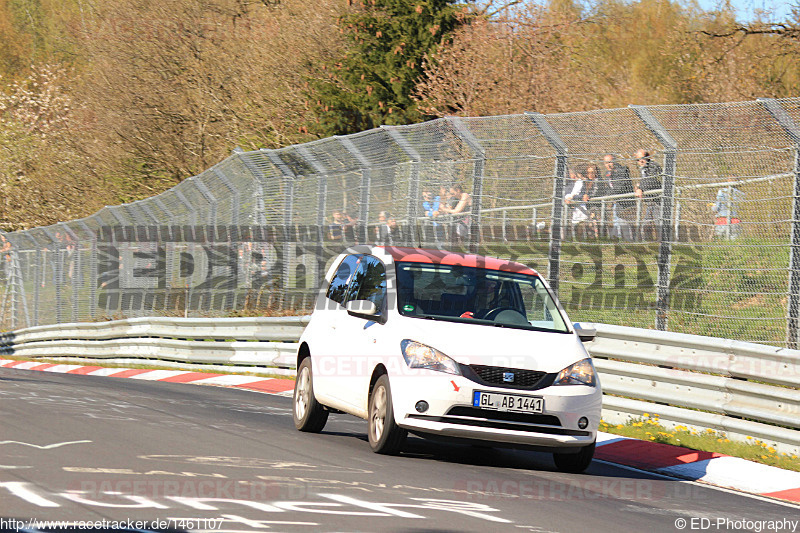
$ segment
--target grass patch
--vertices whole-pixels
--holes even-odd
[[[668,429],[660,423],[658,415],[652,415],[645,413],[643,417],[630,419],[624,424],[610,424],[601,420],[599,430],[608,433],[644,440],[679,446],[699,451],[714,452],[741,458],[787,470],[800,471],[800,458],[796,455],[779,453],[774,447],[765,442],[748,436],[746,442],[734,441],[729,439],[724,433],[709,429],[702,431],[697,431],[684,426],[676,426],[673,430]]]

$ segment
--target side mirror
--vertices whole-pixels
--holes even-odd
[[[577,334],[582,342],[590,342],[594,340],[597,332],[595,328],[586,328],[582,327],[580,323],[573,324],[575,333]]]
[[[346,309],[349,315],[361,318],[372,319],[376,319],[379,315],[377,308],[374,302],[367,300],[354,300],[347,302]]]

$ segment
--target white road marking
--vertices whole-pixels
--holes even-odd
[[[134,375],[129,378],[133,379],[155,381],[172,377],[185,374],[187,373],[183,371],[157,370],[152,370],[145,373]]]
[[[73,444],[84,443],[91,443],[92,441],[88,440],[74,441],[64,442],[51,444],[42,446],[30,443],[23,442],[17,441],[12,441],[8,440],[6,441],[0,441],[0,445],[9,444],[17,444],[35,448],[44,450],[48,449],[52,449],[67,445]]]
[[[269,378],[263,378],[250,376],[236,375],[223,375],[214,377],[197,380],[193,382],[194,384],[209,385],[214,385],[233,386],[262,381],[269,381]]]

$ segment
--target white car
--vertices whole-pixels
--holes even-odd
[[[601,389],[592,361],[581,341],[593,338],[593,331],[573,327],[544,279],[536,271],[521,264],[488,257],[412,248],[357,246],[337,257],[327,274],[314,311],[299,343],[293,407],[295,425],[300,431],[321,432],[331,411],[342,411],[368,420],[369,445],[377,453],[397,453],[409,432],[424,437],[444,437],[490,446],[531,448],[553,453],[557,468],[575,473],[585,470],[592,460],[601,411]]]

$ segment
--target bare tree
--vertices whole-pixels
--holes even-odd
[[[126,154],[139,172],[174,182],[202,171],[226,156],[237,144],[247,148],[276,146],[304,139],[305,107],[304,76],[318,55],[331,53],[338,45],[333,23],[337,14],[333,0],[312,5],[298,0],[286,0],[280,3],[231,0],[116,0],[97,8],[92,29],[84,36],[90,61],[84,90],[103,131],[113,134],[104,141]]]

